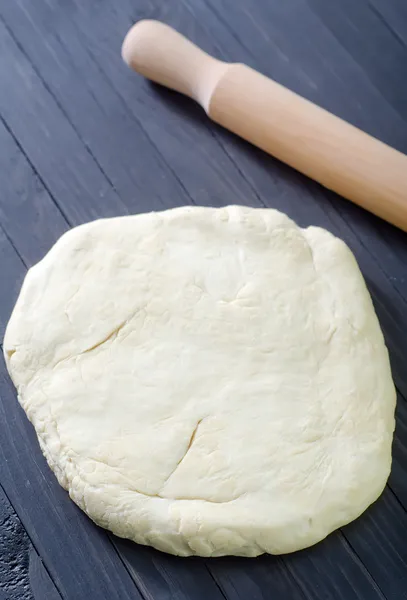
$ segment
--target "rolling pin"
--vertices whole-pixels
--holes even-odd
[[[407,156],[376,139],[245,65],[223,62],[210,56],[169,26],[157,21],[143,20],[132,26],[123,43],[122,57],[131,68],[153,81],[189,96],[198,102],[212,120],[323,185],[407,232]]]

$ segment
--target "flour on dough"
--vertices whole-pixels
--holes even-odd
[[[390,471],[395,398],[387,351],[368,291],[354,258],[344,243],[321,228],[301,229],[285,215],[273,210],[231,206],[220,209],[184,207],[163,212],[91,222],[67,232],[40,263],[29,270],[7,329],[4,345],[7,366],[18,391],[20,402],[34,426],[47,462],[71,497],[95,522],[119,535],[173,554],[210,556],[284,553],[310,546],[358,516],[380,495]]]

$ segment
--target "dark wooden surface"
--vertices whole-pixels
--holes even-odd
[[[173,25],[218,57],[251,65],[400,150],[407,153],[407,0],[50,0],[2,0],[0,6],[0,332],[1,337],[25,273],[67,228],[91,219],[188,204],[221,206],[232,203],[277,207],[304,225],[321,225],[343,238],[353,250],[368,283],[389,348],[398,395],[397,418],[392,475],[382,497],[357,521],[310,549],[285,557],[264,556],[257,559],[179,559],[118,539],[95,526],[68,498],[44,462],[32,428],[20,408],[2,361],[0,365],[0,600],[116,599],[181,600],[407,600],[407,235],[399,231],[322,188],[211,123],[194,103],[151,85],[126,69],[120,61],[120,44],[129,26],[141,17],[159,18]]]

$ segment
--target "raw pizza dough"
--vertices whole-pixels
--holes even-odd
[[[249,556],[294,551],[316,543],[337,528],[356,518],[380,495],[390,471],[395,398],[388,355],[368,291],[353,256],[344,243],[320,228],[302,229],[278,211],[235,207],[219,209],[186,207],[163,212],[91,222],[65,234],[42,261],[29,271],[7,329],[4,345],[6,361],[22,405],[35,428],[48,463],[73,500],[97,523],[119,535],[173,554],[215,556],[230,554]]]

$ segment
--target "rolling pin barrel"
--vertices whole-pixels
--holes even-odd
[[[407,231],[407,156],[363,132],[245,65],[225,63],[211,57],[167,25],[154,21],[140,21],[128,33],[123,43],[122,54],[125,62],[136,71],[152,80],[189,96],[201,104],[210,117],[216,122],[330,189],[399,227]]]

